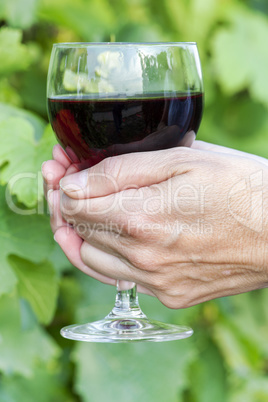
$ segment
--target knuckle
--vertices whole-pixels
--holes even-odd
[[[159,237],[159,229],[160,225],[156,218],[149,215],[140,209],[139,209],[130,214],[126,218],[125,225],[125,229],[127,229],[127,235],[138,242],[140,242],[143,244],[152,244],[156,242]]]
[[[190,307],[196,303],[193,302],[193,298],[190,289],[183,286],[178,285],[172,276],[170,276],[160,271],[160,275],[155,275],[151,283],[154,289],[156,295],[161,302],[163,304],[167,307],[171,309],[179,309],[186,308]]]
[[[159,299],[164,306],[170,309],[172,309],[181,308],[177,306],[175,302],[174,304],[174,299],[171,297],[169,297],[165,295],[161,296],[159,296]]]
[[[117,171],[117,158],[113,157],[107,157],[101,161],[102,167],[104,172],[109,173],[113,173]]]
[[[163,305],[170,309],[184,309],[192,306],[193,304],[184,296],[176,296],[163,293],[158,296],[159,299]]]
[[[161,271],[159,275],[155,275],[152,281],[155,290],[161,294],[168,296],[168,293],[172,285],[169,280]]]
[[[138,214],[132,215],[134,216],[125,217],[128,219],[124,219],[124,228],[129,237],[137,240],[142,238],[142,231],[141,229],[143,225],[143,218]]]
[[[105,158],[101,163],[102,163],[102,169],[104,174],[113,182],[114,187],[117,182],[118,184],[118,180],[121,172],[122,164],[121,157],[107,157],[109,158]]]
[[[122,239],[123,240],[126,236],[126,242],[127,246],[129,244],[128,239],[129,241],[128,230],[128,221],[126,216],[123,212],[121,214],[119,210],[116,214],[110,216],[106,214],[106,218],[105,221],[109,228],[113,230],[117,235],[120,235],[120,239]]]
[[[135,250],[131,250],[129,249],[127,253],[127,257],[130,261],[132,265],[139,269],[143,270],[147,270],[147,266],[143,253],[138,250],[138,248],[133,249]]]
[[[135,246],[132,248],[128,248],[126,255],[127,259],[129,260],[134,267],[146,272],[154,272],[157,268],[155,262],[151,253],[148,249],[144,247]]]

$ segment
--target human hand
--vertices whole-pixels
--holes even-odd
[[[213,298],[240,293],[267,286],[268,281],[267,268],[267,186],[268,176],[266,159],[196,141],[192,148],[174,148],[162,151],[124,155],[107,159],[87,170],[64,177],[61,181],[62,190],[61,211],[64,218],[72,224],[77,234],[85,240],[80,246],[81,259],[89,274],[95,277],[110,278],[136,282],[140,291],[157,296],[162,303],[171,308],[187,307]]]
[[[58,143],[53,149],[53,160],[50,160],[43,163],[42,168],[42,172],[44,183],[44,194],[48,201],[51,216],[50,217],[50,223],[55,238],[71,263],[85,273],[105,283],[114,285],[117,283],[113,279],[105,277],[102,275],[93,271],[82,262],[80,254],[80,250],[83,240],[65,220],[60,213],[60,198],[59,181],[65,176],[79,171],[81,165],[73,154],[71,159]]]

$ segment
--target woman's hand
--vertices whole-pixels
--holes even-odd
[[[61,181],[62,195],[60,204],[58,191],[54,196],[52,226],[57,240],[70,260],[86,273],[106,283],[114,283],[118,279],[138,283],[138,290],[158,297],[160,301],[170,308],[183,308],[218,297],[240,293],[267,286],[268,282],[267,263],[267,193],[268,175],[267,160],[255,156],[196,141],[192,148],[173,148],[168,150],[144,153],[129,154],[106,159],[89,169],[63,177]],[[75,249],[76,259],[71,256]],[[76,240],[72,247],[73,236]],[[66,226],[66,220],[72,227]]]
[[[44,182],[44,194],[48,201],[51,216],[50,221],[55,240],[59,243],[62,249],[71,263],[82,271],[105,283],[115,285],[116,283],[113,279],[105,277],[93,271],[87,266],[83,262],[80,255],[80,251],[83,240],[75,231],[70,224],[65,221],[60,212],[60,198],[59,181],[65,176],[79,171],[80,166],[78,162],[74,163],[60,145],[56,145],[53,149],[53,160],[50,160],[43,163],[42,167],[42,171]]]

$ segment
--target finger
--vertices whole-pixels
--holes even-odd
[[[117,234],[129,234],[129,227],[131,223],[135,224],[141,221],[142,216],[151,213],[150,208],[154,214],[153,208],[157,208],[156,203],[158,203],[160,209],[162,201],[160,197],[161,193],[159,189],[155,186],[138,189],[130,189],[115,194],[111,194],[103,197],[83,199],[76,199],[69,197],[63,192],[61,192],[60,210],[62,215],[66,221],[73,220],[75,224],[83,224],[87,227],[94,229],[94,227],[113,231]],[[155,203],[153,201],[155,197]]]
[[[155,295],[152,291],[145,287],[139,284],[137,284],[137,292],[140,293],[155,297],[156,297],[156,293]]]
[[[223,146],[217,145],[210,143],[198,140],[194,141],[191,147],[193,149],[205,151],[217,152],[229,154],[234,155],[240,155],[245,154],[244,152],[229,148]]]
[[[81,223],[73,225],[73,228],[77,234],[89,244],[94,247],[106,253],[122,260],[126,264],[130,266],[132,265],[129,258],[130,254],[129,252],[130,248],[130,244],[129,239],[123,237],[116,233],[107,226],[107,229],[103,228],[104,225],[97,224],[97,226],[94,225],[90,227],[82,221]],[[133,249],[133,243],[132,246]]]
[[[79,165],[77,164],[73,164],[71,165],[67,168],[65,176],[66,175],[68,175],[73,174],[79,172],[80,168],[79,170]]]
[[[80,162],[78,157],[76,155],[74,151],[68,146],[67,146],[65,150],[67,154],[72,161],[72,163],[78,163]]]
[[[83,272],[92,277],[104,283],[116,286],[116,281],[113,279],[101,274],[96,272],[83,262],[81,258],[80,251],[83,241],[75,232],[72,228],[62,227],[55,232],[54,238],[61,248],[71,263],[73,265]]]
[[[107,158],[91,168],[87,169],[75,174],[64,177],[60,183],[61,188],[69,197],[83,199],[81,198],[99,197],[118,192],[127,188],[137,188],[159,183],[175,175],[184,173],[188,171],[192,160],[197,159],[196,150],[181,147],[171,149],[149,152],[136,153],[128,154]]]
[[[42,164],[42,173],[44,181],[44,192],[45,196],[50,189],[54,189],[54,190],[59,188],[59,182],[64,175],[66,171],[66,170],[63,165],[62,165],[58,162],[54,160],[50,160],[45,162]]]
[[[124,281],[123,287],[129,288],[133,288],[133,283],[137,283],[137,290],[142,293],[149,295],[154,296],[153,292],[141,283],[140,284],[140,275],[136,274],[135,270],[132,270],[119,258],[109,254],[108,253],[93,246],[87,242],[83,242],[80,251],[82,260],[85,265],[91,267],[97,273],[106,277],[114,278],[115,281]]]
[[[129,266],[119,258],[100,249],[85,241],[81,246],[81,251],[80,249],[81,258],[85,265],[89,266],[97,272],[115,279],[116,280],[123,280],[131,282],[136,282],[136,278],[133,270],[131,270]]]
[[[50,189],[48,193],[47,197],[50,214],[50,223],[53,233],[55,233],[57,229],[63,226],[70,226],[62,216],[60,212],[60,197],[59,190],[54,190]]]
[[[81,170],[81,164],[79,163],[73,163],[73,162],[67,154],[59,144],[57,144],[53,149],[53,158],[63,166],[64,166],[66,170],[65,175],[76,173]]]
[[[221,153],[236,156],[244,157],[249,158],[258,162],[260,162],[268,166],[268,162],[266,158],[261,157],[257,155],[250,154],[245,152],[230,148],[205,142],[201,141],[195,141],[192,145],[192,149],[207,151]]]
[[[53,147],[53,153],[52,151],[53,157],[53,159],[60,163],[65,169],[68,169],[72,162],[70,158],[67,154],[59,144],[58,144]]]

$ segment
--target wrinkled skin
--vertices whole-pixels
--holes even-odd
[[[268,286],[268,211],[268,166],[267,159],[202,142],[196,140],[191,148],[180,147],[161,151],[127,154],[105,159],[90,169],[79,171],[79,164],[74,164],[58,144],[53,151],[53,160],[45,162],[42,167],[45,186],[51,212],[51,226],[57,241],[73,265],[92,277],[105,283],[115,285],[118,278],[127,287],[131,287],[133,282],[137,283],[138,291],[155,296],[168,308],[185,308],[214,298],[236,294]]]

